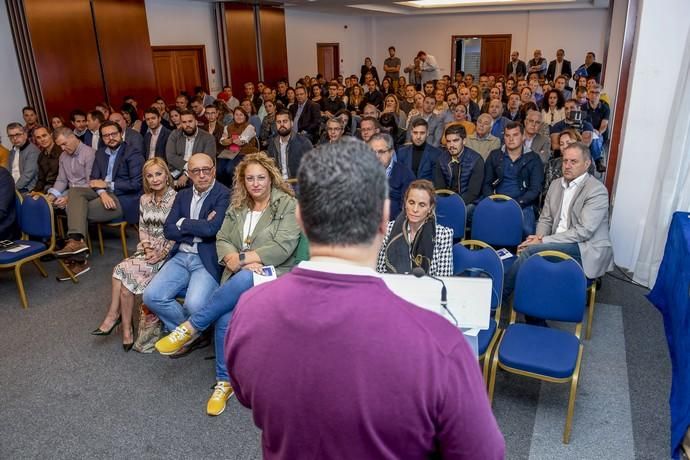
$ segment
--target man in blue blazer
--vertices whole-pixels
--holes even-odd
[[[223,185],[215,180],[215,170],[214,159],[203,153],[196,153],[189,158],[187,172],[194,186],[179,190],[164,226],[164,234],[167,239],[175,241],[166,262],[147,287],[143,294],[143,301],[163,322],[167,331],[173,331],[191,315],[206,305],[213,292],[218,288],[223,268],[218,262],[216,247],[216,235],[221,228],[230,198],[230,191]],[[177,354],[181,356],[199,346],[199,342],[190,343]],[[179,296],[184,296],[183,306],[175,299]]]
[[[417,179],[425,179],[433,181],[434,173],[441,150],[427,142],[428,136],[428,123],[422,118],[417,118],[410,124],[410,136],[412,143],[400,147],[397,153],[397,162],[403,164],[413,171]]]
[[[90,187],[69,187],[66,211],[68,222],[68,239],[64,248],[55,253],[60,257],[69,257],[88,252],[88,248],[84,240],[88,227],[88,222],[107,222],[125,217],[129,223],[138,223],[139,198],[142,192],[142,178],[143,156],[140,151],[122,140],[122,128],[116,123],[107,120],[99,128],[100,136],[106,147],[97,150],[91,173]]]
[[[415,180],[415,176],[409,167],[395,160],[394,142],[392,136],[386,133],[377,133],[372,136],[368,143],[370,147],[376,154],[379,160],[386,169],[386,173],[388,178],[390,206],[390,220],[394,220],[401,212],[404,208],[404,197],[409,184]]]
[[[144,136],[144,153],[146,160],[155,157],[161,157],[167,164],[166,155],[166,145],[171,131],[161,123],[162,121],[159,111],[154,107],[149,107],[144,112],[144,120],[148,128]],[[155,135],[155,143],[151,142]]]

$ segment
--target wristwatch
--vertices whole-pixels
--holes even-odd
[[[240,252],[239,255],[239,262],[242,267],[243,263],[244,265],[245,259],[246,254],[244,252]]]

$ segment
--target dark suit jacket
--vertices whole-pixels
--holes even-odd
[[[131,128],[127,128],[125,132],[124,140],[130,145],[138,149],[141,154],[145,157],[147,157],[147,148],[145,148],[143,136],[137,131]]]
[[[91,147],[91,143],[92,141],[93,135],[91,131],[87,129],[83,136],[82,142],[88,146]],[[105,148],[105,145],[102,138],[99,138],[98,147],[98,149]]]
[[[556,64],[556,60],[552,60],[549,64],[545,76],[548,81],[555,81],[553,80],[560,75],[555,75]],[[571,76],[572,78],[572,73],[571,62],[564,59],[561,70],[561,74],[567,75],[566,84]]]
[[[301,161],[302,156],[313,148],[310,140],[305,136],[293,133],[288,142],[286,152],[288,175],[289,178],[295,178]],[[282,168],[279,139],[279,134],[272,137],[269,141],[267,152],[269,156],[273,158],[279,170],[282,172]]]
[[[415,176],[409,167],[399,162],[395,162],[393,165],[390,177],[388,178],[390,206],[390,213],[389,220],[394,220],[401,213],[403,206],[403,201],[404,195],[410,183],[415,180]]]
[[[155,147],[155,151],[154,156],[159,157],[166,161],[166,148],[167,142],[171,132],[169,129],[161,125],[160,132],[157,139]],[[144,136],[144,155],[148,160],[149,151],[149,147],[151,142],[152,134],[148,129]]]
[[[193,187],[184,188],[177,193],[171,210],[166,219],[164,226],[164,234],[167,239],[176,241],[168,256],[173,257],[177,252],[181,243],[192,244],[194,237],[199,237],[202,241],[197,244],[198,253],[205,268],[219,282],[224,268],[218,262],[216,247],[216,235],[221,228],[230,199],[230,190],[216,180],[201,208],[198,219],[190,219],[190,209],[193,192]],[[180,218],[185,218],[179,230],[176,225]],[[216,214],[213,219],[207,220],[208,216],[214,210]]]
[[[297,125],[298,132],[306,132],[309,136],[309,137],[313,144],[315,140],[318,140],[321,122],[321,112],[319,104],[307,99]],[[289,110],[295,119],[298,108],[298,104],[294,103]]]
[[[112,181],[114,185],[114,192],[121,204],[125,220],[130,223],[137,224],[139,220],[139,200],[142,193],[142,171],[144,159],[141,151],[124,141],[120,147],[112,172]],[[109,158],[104,148],[99,148],[96,152],[91,174],[91,179],[97,179],[106,180]]]
[[[525,62],[521,60],[518,60],[516,71],[518,77],[522,77],[526,76],[527,72],[527,68]],[[512,63],[509,61],[506,66],[506,73],[505,71],[506,76],[511,75],[512,71]]]
[[[11,174],[6,168],[0,166],[0,240],[15,239],[18,235],[16,221],[15,183]]]
[[[428,143],[426,145],[417,171],[413,171],[417,179],[427,179],[433,182],[434,172],[441,150]],[[412,170],[412,156],[413,144],[406,144],[399,148],[396,154],[398,162],[405,165],[408,169]]]

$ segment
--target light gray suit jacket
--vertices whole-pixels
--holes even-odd
[[[178,130],[174,130],[169,137],[166,146],[166,158],[171,170],[183,171],[186,163],[184,159],[185,151],[186,137],[182,131]],[[206,131],[199,128],[198,133],[194,142],[192,153],[205,153],[215,160],[217,155],[216,140],[214,136]]]
[[[29,142],[25,148],[19,152],[19,168],[20,176],[15,185],[15,188],[22,193],[32,191],[38,179],[38,160],[41,154],[40,150],[33,143]],[[7,169],[12,173],[12,167],[16,150],[13,147],[10,152]]]
[[[550,185],[536,229],[536,234],[543,236],[543,243],[577,243],[581,254],[582,265],[587,278],[594,279],[604,275],[608,271],[613,270],[613,254],[611,242],[609,236],[609,210],[608,192],[602,183],[588,173],[585,179],[575,192],[568,215],[568,229],[560,233],[556,233],[559,223],[564,190],[562,184],[562,179],[553,180]]]
[[[541,134],[537,133],[534,138],[531,145],[531,150],[538,154],[543,163],[546,164],[551,156],[551,142],[550,138]]]

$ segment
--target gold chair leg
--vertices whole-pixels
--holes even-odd
[[[102,232],[102,228],[100,224],[96,224],[99,243],[100,255],[104,255],[104,245]]]
[[[56,216],[57,232],[60,237],[63,238],[65,237],[63,223],[61,218]]]
[[[48,275],[44,268],[40,262],[39,259],[36,259],[32,260],[33,263],[39,271],[44,278],[48,277]]]
[[[24,309],[28,308],[28,302],[26,294],[24,287],[23,282],[21,271],[22,263],[16,265],[14,270],[16,282],[22,306]]]
[[[563,437],[563,444],[569,444],[570,436],[572,425],[572,420],[573,416],[580,370],[583,351],[583,345],[580,345],[577,361],[571,382],[570,392],[566,420]]]
[[[491,372],[488,383],[489,388],[488,389],[488,396],[490,404],[492,406],[494,393],[496,377],[496,373],[498,365],[498,347],[494,354],[492,359]]]
[[[57,259],[57,260],[59,264],[65,272],[70,278],[73,283],[78,283],[78,279],[74,276],[74,274],[64,262],[62,259]]]
[[[120,234],[122,246],[123,254],[125,259],[128,258],[127,242],[126,237],[126,229],[127,225],[125,224],[120,226]]]
[[[587,326],[585,337],[586,340],[589,340],[591,337],[592,326],[595,306],[596,288],[596,282],[593,282],[589,290],[589,306]]]
[[[91,236],[89,232],[87,231],[86,239],[87,245],[87,246],[89,249],[90,253],[93,253]]]

